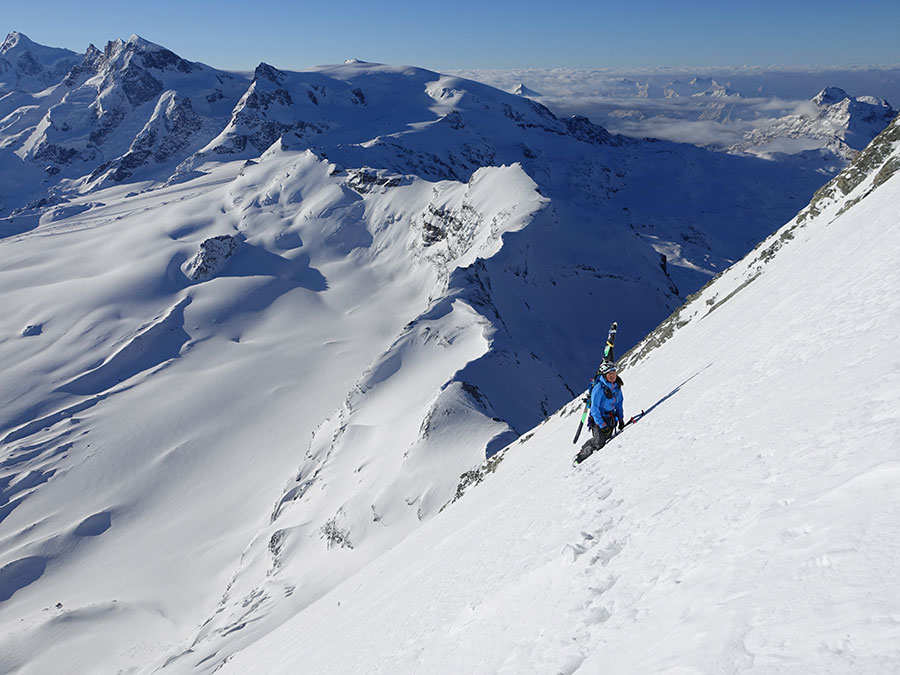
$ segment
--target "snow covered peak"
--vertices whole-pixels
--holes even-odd
[[[524,83],[520,83],[513,89],[512,93],[519,96],[528,97],[540,97],[543,95],[526,86]]]
[[[122,181],[139,171],[152,172],[151,166],[168,177],[179,161],[202,146],[226,123],[231,110],[248,85],[245,79],[182,59],[176,54],[135,34],[126,41],[119,39],[108,42],[102,52],[91,44],[81,57],[64,50],[37,49],[21,50],[24,40],[7,40],[18,45],[0,59],[0,90],[5,79],[13,89],[27,92],[48,91],[35,101],[15,99],[17,106],[27,102],[13,118],[16,122],[3,128],[4,140],[22,158],[41,167],[53,182],[71,178],[70,190],[93,189],[107,180]],[[3,68],[12,54],[18,56],[11,66]],[[46,193],[47,185],[33,188]],[[47,195],[34,195],[38,201]]]
[[[20,32],[10,32],[0,47],[0,92],[15,90],[29,92],[37,92],[59,81],[65,74],[80,58],[76,53],[66,49],[47,47],[36,43]]]
[[[414,67],[355,62],[347,64],[320,66],[307,72],[285,72],[263,63],[257,68],[253,83],[235,107],[229,126],[185,166],[208,161],[209,157],[255,158],[277,141],[287,148],[313,148],[341,166],[375,168],[436,179],[467,180],[479,167],[509,164],[538,157],[531,148],[585,141],[583,123],[577,122],[578,134],[545,107],[525,97],[516,96],[479,83]],[[609,134],[596,127],[587,142],[594,143]]]
[[[795,113],[775,120],[746,134],[742,142],[732,147],[731,151],[753,154],[764,157],[795,155],[799,157],[809,157],[818,153],[823,171],[835,173],[862,150],[893,120],[897,113],[886,101],[868,96],[853,98],[845,90],[835,87],[829,87],[824,89],[811,100],[811,104],[802,107]]]
[[[135,34],[126,41],[119,39],[109,42],[104,50],[104,54],[108,63],[111,68],[122,69],[135,65],[146,69],[159,70],[175,70],[185,73],[191,73],[199,66],[183,59],[170,50],[149,41]]]
[[[164,49],[164,48],[143,38],[136,34],[132,34],[125,43],[125,44],[134,49],[144,51],[158,51]]]
[[[0,56],[4,55],[8,52],[17,47],[21,47],[26,49],[31,45],[35,44],[23,34],[15,31],[9,33],[0,47]]]
[[[267,80],[275,84],[280,84],[283,80],[285,76],[285,73],[278,69],[262,61],[256,68],[254,72],[254,80]]]
[[[844,100],[850,98],[846,91],[837,87],[826,87],[821,91],[812,99],[815,104],[821,106],[831,105],[842,102]]]
[[[41,62],[45,63],[49,61],[56,60],[65,56],[74,56],[75,53],[67,49],[44,46],[33,41],[24,34],[16,31],[9,33],[0,47],[0,57],[6,56],[9,58],[15,58],[17,54],[28,52],[35,54]]]
[[[118,38],[108,43],[108,49],[114,51],[124,49],[130,51],[155,51],[164,50],[165,48],[144,38],[137,34],[132,34],[125,40]]]

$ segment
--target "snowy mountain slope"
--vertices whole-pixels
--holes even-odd
[[[185,61],[170,51],[134,35],[128,40],[110,42],[102,52],[91,45],[81,59],[60,75],[52,87],[23,100],[21,90],[2,100],[4,146],[15,151],[21,157],[42,167],[50,178],[43,190],[52,187],[58,201],[67,190],[99,186],[105,179],[115,182],[138,177],[166,178],[185,156],[205,145],[225,124],[236,101],[246,87],[246,82],[234,75]]]
[[[217,138],[226,145],[275,124],[274,143],[244,155],[199,148],[165,185],[138,170],[119,184],[103,176],[66,178],[49,201],[3,221],[3,315],[0,348],[3,369],[0,476],[0,607],[2,670],[135,670],[170,663],[168,670],[213,669],[233,652],[257,640],[407,536],[453,496],[458,475],[574,397],[594,365],[597,337],[613,313],[623,322],[622,346],[633,343],[706,279],[794,213],[820,179],[754,159],[725,157],[673,143],[623,141],[581,118],[562,120],[529,101],[470,82],[419,69],[354,63],[297,73],[262,73],[223,119],[234,131]],[[176,56],[157,69],[158,52],[136,39],[110,47],[119,65],[107,71],[110,95],[127,98],[126,85],[150,74],[194,92],[191,76],[206,84],[210,69],[182,71]],[[126,116],[120,126],[160,131],[172,99],[164,93],[137,106],[160,126]],[[89,69],[75,78],[77,88],[100,76]],[[334,550],[355,551],[335,565]]]
[[[483,169],[466,184],[434,184],[411,178],[392,191],[360,194],[343,187],[347,177],[309,153],[273,149],[256,164],[224,166],[210,178],[126,198],[112,190],[93,194],[106,201],[7,241],[6,296],[17,311],[7,318],[3,362],[13,364],[4,403],[6,458],[4,565],[11,575],[22,561],[34,561],[37,576],[12,582],[6,612],[28,616],[31,628],[10,638],[5,654],[31,655],[56,624],[94,613],[86,598],[102,598],[103,611],[30,665],[38,670],[73,652],[82,655],[79,667],[88,670],[99,649],[87,636],[102,634],[107,621],[128,626],[104,651],[120,665],[140,662],[141,652],[131,652],[137,635],[180,637],[203,618],[189,613],[212,605],[228,581],[203,571],[209,568],[229,573],[260,517],[269,512],[286,477],[294,473],[311,433],[339,404],[356,379],[427,304],[449,266],[492,253],[506,229],[520,227],[543,202],[519,167]],[[422,231],[408,224],[435,199],[453,211],[466,199],[485,226],[438,257],[439,267],[420,251]],[[446,339],[458,344],[443,375],[426,364],[433,377],[447,377],[488,346],[479,335],[483,321],[461,306],[462,324]],[[58,503],[73,503],[88,524],[107,517],[111,524],[94,548],[68,545],[71,514],[54,515]],[[117,558],[122,568],[100,579],[86,580],[99,560]],[[49,262],[63,255],[81,257],[80,280]],[[62,592],[62,615],[41,622],[39,608]],[[160,574],[160,549],[178,552],[179,571]],[[467,456],[450,458],[461,467],[477,461],[485,452],[473,443]],[[189,564],[186,557],[199,541],[209,542],[210,554]],[[89,499],[78,498],[88,483],[116,486]],[[218,514],[242,506],[237,518],[217,523]],[[161,587],[176,593],[157,610]],[[458,468],[443,474],[449,492]],[[235,245],[218,248],[208,243],[230,238]],[[158,610],[175,625],[154,621]],[[419,385],[436,390],[441,380]],[[175,513],[195,514],[182,523]],[[347,492],[335,489],[329,502]],[[213,251],[231,258],[215,261]]]
[[[831,87],[823,90],[813,98],[811,110],[801,114],[790,115],[771,122],[746,134],[744,141],[732,147],[730,151],[749,153],[764,157],[779,153],[791,155],[814,152],[827,153],[838,159],[851,160],[862,150],[896,117],[897,113],[886,101],[869,97],[852,98],[842,89]]]
[[[580,404],[577,400],[507,449],[492,475],[393,549],[256,644],[234,655],[219,672],[426,673],[611,672],[885,673],[900,669],[900,598],[894,580],[900,513],[890,495],[900,475],[895,451],[900,441],[900,356],[896,348],[899,273],[891,252],[900,244],[894,218],[900,198],[900,177],[879,167],[894,166],[900,153],[895,124],[874,143],[873,152],[885,155],[854,191],[786,226],[756,253],[747,257],[696,296],[668,340],[632,360],[624,373],[627,414],[646,408],[646,417],[579,468],[571,468],[571,436]],[[335,547],[329,554],[338,565],[356,555],[352,549]]]
[[[78,54],[65,49],[48,47],[34,43],[21,33],[11,32],[0,46],[0,96],[15,91],[36,93],[58,82],[79,60]]]
[[[559,120],[542,106],[504,93],[487,86],[416,68],[370,64],[358,61],[302,73],[285,73],[263,63],[257,68],[253,82],[233,112],[231,121],[221,134],[188,163],[188,167],[217,155],[230,155],[242,158],[255,156],[278,140],[287,148],[313,148],[341,166],[354,167],[368,166],[400,173],[410,173],[434,180],[448,179],[464,181],[480,166],[514,163],[528,157],[526,140],[540,140],[541,132],[550,133],[556,143],[572,142],[575,130],[595,143],[613,142],[609,134],[585,121]],[[580,124],[584,130],[569,127]]]
[[[0,180],[4,187],[0,195],[0,210],[6,212],[22,202],[28,195],[33,194],[34,186],[39,185],[43,177],[43,172],[38,168],[23,161],[11,151],[0,147]],[[21,222],[17,224],[0,222],[0,237],[8,236],[16,228],[30,228],[32,223],[36,223],[37,219],[33,217],[28,224]]]

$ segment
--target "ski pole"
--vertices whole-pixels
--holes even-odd
[[[645,411],[642,410],[638,415],[634,416],[631,417],[628,422],[626,422],[624,426],[627,426],[633,423],[636,423],[641,417],[645,415]]]

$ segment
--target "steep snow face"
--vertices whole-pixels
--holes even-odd
[[[829,154],[832,158],[831,163],[852,160],[862,150],[896,117],[897,113],[886,101],[869,97],[852,98],[843,90],[833,86],[821,91],[811,102],[813,106],[808,112],[787,116],[748,133],[743,142],[734,146],[731,151],[749,153],[764,157],[770,157],[780,154],[794,155],[819,153],[827,163]]]
[[[578,468],[571,467],[571,437],[581,403],[576,400],[490,461],[483,482],[392,550],[256,644],[232,656],[219,673],[290,673],[300,669],[323,673],[596,672],[648,673],[673,672],[893,672],[900,669],[900,598],[894,582],[900,527],[900,507],[891,496],[900,477],[896,454],[900,424],[900,357],[895,340],[900,319],[900,272],[893,254],[900,246],[900,230],[894,225],[900,198],[898,122],[870,147],[865,178],[836,181],[816,209],[807,211],[705,289],[626,360],[626,414],[647,411],[640,421]],[[354,557],[355,551],[337,546],[330,552],[336,566]]]

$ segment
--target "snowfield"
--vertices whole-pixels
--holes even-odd
[[[110,203],[6,241],[5,292],[10,301],[0,353],[6,365],[3,503],[5,561],[0,576],[7,620],[2,658],[4,669],[54,669],[67,660],[79,672],[91,672],[102,649],[119,663],[141,663],[203,622],[209,604],[228,586],[233,566],[306,454],[312,432],[341,407],[352,384],[393,343],[410,319],[427,309],[437,270],[428,260],[410,261],[408,245],[418,234],[406,226],[408,213],[421,211],[439,188],[420,182],[405,187],[389,204],[396,221],[372,236],[351,216],[361,201],[340,188],[329,166],[308,153],[292,153],[287,161],[242,169],[239,163],[225,164],[204,179],[144,196],[94,195]],[[418,382],[423,398],[409,404],[417,411],[462,365],[486,351],[483,323],[462,303],[448,301],[447,313],[420,327],[458,345],[445,351],[443,369],[434,358],[426,365],[432,379]],[[465,186],[446,185],[453,198],[486,189],[485,213],[491,200],[507,214],[496,225],[515,229],[542,200],[517,168],[485,168]],[[270,216],[255,224],[257,190],[271,195],[271,185],[286,168],[311,189],[324,182],[292,217],[293,228]],[[235,251],[223,261],[210,252],[218,236],[235,236]],[[193,256],[201,256],[215,275],[199,282],[188,277]],[[472,443],[469,456],[455,459],[463,468],[482,461],[485,446]],[[393,375],[388,365],[376,367],[366,380],[370,388]],[[329,493],[336,510],[353,488],[340,486]],[[452,492],[459,470],[435,474]],[[476,250],[491,250],[497,238],[472,241]],[[236,228],[231,214],[243,212],[250,223]],[[385,362],[415,359],[412,348]],[[70,267],[51,264],[63,256],[74,258]],[[484,429],[478,441],[494,436],[498,430]],[[329,584],[342,577],[329,565]],[[414,434],[422,418],[408,418]],[[157,640],[144,644],[141,634],[153,634]],[[317,541],[324,520],[312,526]],[[499,179],[503,190],[489,189]]]

